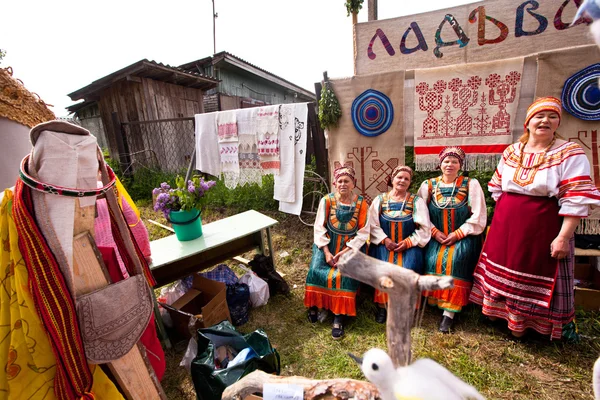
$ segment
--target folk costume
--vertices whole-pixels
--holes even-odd
[[[364,250],[364,246],[369,236],[368,217],[368,204],[362,196],[356,196],[352,204],[344,204],[339,201],[334,192],[326,196],[320,201],[314,226],[314,238],[312,258],[307,276],[304,303],[306,307],[316,307],[328,310],[337,315],[356,316],[356,295],[359,285],[358,281],[341,275],[338,269],[327,264],[323,247],[328,246],[330,253],[335,255],[347,247],[357,250]],[[349,167],[336,170],[335,180],[342,175],[350,176],[354,181],[354,170]]]
[[[469,300],[482,306],[484,315],[506,319],[512,332],[524,332],[528,327],[556,339],[560,338],[564,327],[574,320],[574,264],[574,239],[570,240],[570,254],[560,261],[550,255],[551,244],[560,232],[564,216],[587,217],[590,205],[600,205],[600,194],[593,184],[590,175],[590,166],[584,151],[579,144],[569,142],[555,143],[555,138],[544,152],[530,153],[522,151],[526,143],[515,143],[506,149],[488,186],[492,196],[497,203],[494,216],[487,239],[474,275],[474,286]],[[554,98],[543,98],[531,105],[527,113],[526,127],[533,116],[541,111],[552,111],[561,116],[561,102]]]
[[[407,192],[404,201],[394,201],[388,192],[381,194],[374,199],[369,209],[370,235],[369,255],[383,261],[386,261],[422,274],[424,270],[423,248],[429,241],[431,237],[431,224],[426,203],[417,195]],[[401,252],[389,251],[384,244],[385,238],[389,238],[394,242],[398,243],[402,240],[406,245],[407,249]],[[376,289],[374,298],[374,302],[380,304],[386,304],[388,299],[387,294]],[[393,177],[401,171],[394,170],[391,176]]]
[[[428,303],[446,311],[449,317],[453,318],[453,313],[460,312],[463,306],[467,305],[472,284],[472,275],[480,253],[482,240],[480,235],[486,227],[487,217],[484,194],[478,180],[463,176],[458,176],[453,183],[448,184],[444,183],[441,176],[424,181],[417,194],[427,203],[432,226],[432,236],[425,250],[425,274],[440,276],[446,275],[454,277],[454,288],[447,290],[439,290],[428,293]],[[440,164],[448,155],[458,158],[462,168],[464,162],[465,154],[463,150],[457,147],[450,147],[443,150],[440,154]],[[453,233],[459,238],[452,246],[443,245],[433,238],[438,229],[446,235]]]

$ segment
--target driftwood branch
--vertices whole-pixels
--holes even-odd
[[[290,376],[288,377],[271,375],[258,370],[251,373],[232,385],[226,388],[222,396],[222,400],[243,400],[248,396],[255,393],[262,393],[264,383],[300,385],[304,388],[304,399],[308,400],[325,398],[345,400],[351,398],[359,400],[373,400],[380,399],[378,390],[374,385],[368,382],[346,379],[315,380],[297,376]]]
[[[396,367],[409,365],[411,357],[411,338],[410,333],[413,321],[414,313],[420,293],[425,290],[434,290],[449,289],[454,285],[451,277],[422,276],[410,270],[368,256],[363,253],[352,250],[342,255],[337,265],[342,274],[374,287],[388,294],[388,312],[386,330],[388,352],[393,362]]]

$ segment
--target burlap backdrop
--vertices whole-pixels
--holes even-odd
[[[512,131],[515,123],[519,101],[523,69],[523,58],[514,58],[495,62],[460,65],[415,71],[414,108],[414,141],[416,166],[417,170],[435,170],[439,164],[438,155],[443,148],[452,145],[461,146],[467,154],[466,169],[494,169],[503,151],[513,141]]]
[[[592,64],[600,63],[600,51],[596,45],[582,46],[570,49],[542,53],[538,55],[538,71],[536,89],[535,93],[536,97],[552,96],[560,98],[565,81],[572,75],[582,69]],[[598,164],[598,155],[599,149],[598,132],[600,128],[600,121],[586,121],[578,119],[563,110],[561,122],[558,132],[567,140],[581,144],[587,155],[590,162],[592,179],[598,188],[600,185],[600,170]],[[578,229],[578,233],[595,234],[600,234],[600,208],[596,208],[587,219],[583,220]]]
[[[370,203],[373,198],[383,192],[388,190],[387,181],[389,175],[396,166],[404,163],[403,101],[404,83],[404,71],[372,75],[356,76],[351,78],[334,80],[330,81],[341,106],[342,114],[338,127],[328,131],[329,139],[329,149],[330,171],[333,172],[336,167],[343,164],[350,164],[356,169],[357,187],[354,192],[361,194]],[[391,100],[394,111],[394,118],[389,130],[375,137],[369,137],[359,134],[353,124],[351,116],[351,108],[353,100],[367,89],[372,89],[382,92]]]

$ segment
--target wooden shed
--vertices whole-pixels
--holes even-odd
[[[203,101],[204,92],[217,86],[219,80],[208,76],[155,62],[144,59],[95,81],[88,85],[67,95],[74,101],[81,100],[98,103],[100,115],[106,134],[108,148],[112,158],[119,159],[119,154],[123,153],[123,149],[119,150],[119,133],[117,128],[120,123],[163,120],[177,118],[192,117],[196,114],[204,112]],[[177,141],[176,136],[169,140]]]

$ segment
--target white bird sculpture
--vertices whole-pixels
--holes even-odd
[[[455,376],[448,370],[431,359],[420,359],[408,366],[395,369],[391,359],[387,353],[380,349],[371,349],[364,354],[362,359],[349,354],[360,366],[366,378],[378,388],[382,400],[486,400],[483,396],[473,387]]]
[[[579,8],[572,22],[578,21],[581,17],[586,16],[592,19],[593,23],[591,24],[590,29],[596,43],[600,46],[600,0],[584,0],[584,1]]]

